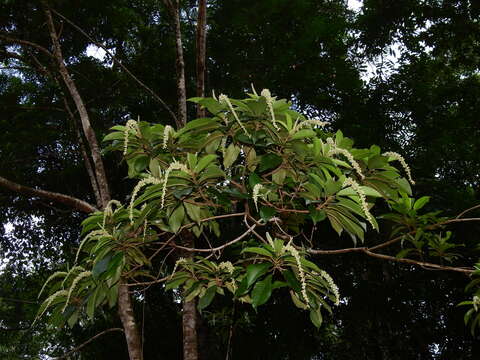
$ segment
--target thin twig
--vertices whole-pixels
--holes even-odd
[[[80,350],[97,338],[107,333],[117,331],[124,332],[124,330],[120,328],[112,328],[105,330],[94,336],[85,342],[63,355],[59,357],[55,357],[54,360],[59,360],[68,358],[70,355]]]
[[[149,87],[139,79],[124,65],[101,43],[97,42],[82,29],[70,20],[52,8],[51,11],[62,19],[69,24],[83,35],[91,42],[98,47],[102,48],[110,58],[124,70],[135,82],[143,88],[156,100],[163,106],[172,117],[176,123],[176,116],[173,112],[163,100]]]

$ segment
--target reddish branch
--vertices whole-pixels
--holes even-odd
[[[33,188],[21,185],[17,183],[11,181],[3,177],[0,177],[0,186],[15,192],[34,197],[38,197],[50,200],[54,202],[61,203],[82,212],[91,213],[97,211],[95,207],[88,203],[84,201],[71,196],[55,192],[47,191]]]

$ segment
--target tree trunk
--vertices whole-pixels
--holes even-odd
[[[184,302],[183,307],[183,314],[182,318],[183,326],[183,360],[198,360],[197,328],[197,317],[196,302],[197,301],[193,300],[188,302]]]
[[[122,282],[119,286],[118,295],[118,313],[124,329],[130,360],[143,360],[143,350],[141,340],[134,316],[132,303],[127,284],[126,284],[122,278]]]
[[[110,199],[110,195],[109,188],[100,150],[95,133],[91,125],[88,113],[84,102],[78,90],[74,81],[70,75],[65,65],[61,48],[51,13],[46,2],[43,2],[48,26],[53,47],[53,54],[58,65],[59,72],[75,104],[79,114],[85,136],[89,145],[95,169],[96,176],[101,199],[102,199],[102,208],[105,207]]]
[[[111,199],[108,183],[100,150],[95,133],[91,125],[88,113],[84,102],[78,90],[74,81],[70,75],[64,61],[60,43],[55,27],[50,9],[46,1],[42,1],[53,46],[53,54],[58,65],[59,72],[75,104],[79,114],[84,134],[90,148],[92,158],[94,166],[96,182],[92,182],[92,188],[96,186],[100,194],[101,204],[98,205],[103,209]],[[122,279],[119,287],[118,298],[118,312],[123,325],[130,358],[130,360],[143,360],[141,337],[136,324],[131,299],[128,290],[127,281]]]
[[[197,322],[197,318],[196,299],[188,302],[184,301],[183,306],[182,318],[183,334],[183,360],[198,360],[198,345]],[[194,247],[194,240],[193,233],[186,231],[182,237],[182,245],[188,247]],[[185,252],[183,257],[193,257],[195,253]]]
[[[175,35],[176,57],[176,78],[177,86],[178,108],[177,119],[176,124],[178,129],[182,127],[186,124],[187,120],[186,95],[185,66],[183,52],[180,17],[179,0],[164,0],[164,2],[170,12],[172,18]]]
[[[196,44],[196,97],[205,97],[205,79],[206,57],[206,0],[198,0],[198,16],[197,21]],[[197,106],[197,118],[205,117],[205,111],[199,103]]]

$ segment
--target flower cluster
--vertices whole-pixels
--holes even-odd
[[[131,119],[129,120],[128,120],[125,126],[124,135],[124,148],[123,155],[125,155],[127,154],[129,138],[129,135],[131,131],[138,133],[139,131],[138,122],[132,119]]]
[[[286,250],[290,252],[294,258],[297,264],[299,274],[301,283],[302,290],[302,295],[308,306],[309,302],[306,290],[306,278],[301,263],[300,255],[298,251],[294,246],[289,243],[283,248]]]
[[[133,205],[137,195],[141,188],[149,184],[160,184],[161,180],[157,178],[150,175],[150,176],[147,177],[139,181],[135,187],[132,193],[132,195],[129,207],[129,217],[131,222],[133,222]]]
[[[415,183],[413,179],[412,180],[411,172],[410,168],[403,157],[399,154],[395,152],[384,152],[383,155],[394,159],[400,162],[405,171],[410,182],[413,186]]]
[[[299,130],[303,128],[308,126],[312,127],[317,126],[321,128],[322,128],[329,124],[326,122],[321,121],[317,119],[308,119],[298,123],[297,127],[296,125],[296,130]]]
[[[259,183],[253,187],[252,196],[254,202],[257,210],[258,212],[258,199],[260,190],[263,188],[263,185]]]
[[[232,113],[234,117],[247,136],[251,137],[250,135],[240,120],[230,100],[227,95],[223,94],[222,93],[219,97],[219,102],[223,104],[226,104]]]
[[[472,303],[473,301],[473,306],[476,312],[479,310],[480,304],[480,297],[476,295],[474,297],[473,295]]]
[[[106,222],[106,218],[112,216],[114,212],[112,208],[113,204],[114,205],[118,208],[117,209],[123,206],[118,200],[115,200],[113,199],[109,201],[105,207],[104,211],[103,222],[103,227],[104,227]]]
[[[337,285],[335,283],[332,278],[326,271],[322,270],[321,270],[320,274],[325,281],[327,282],[335,297],[335,305],[339,306],[340,298],[339,289]]]
[[[269,90],[267,89],[263,89],[261,92],[261,96],[263,96],[264,97],[270,113],[272,120],[273,125],[278,132],[280,129],[276,122],[275,114],[274,113],[273,104],[275,100],[275,98],[271,96],[271,94]]]
[[[163,139],[162,148],[165,149],[167,148],[167,146],[170,134],[174,134],[174,130],[170,125],[166,125],[164,129],[163,135]]]
[[[161,200],[161,208],[165,207],[164,206],[166,193],[167,184],[169,176],[171,171],[176,170],[181,170],[185,172],[188,172],[188,168],[183,164],[177,161],[172,162],[165,172],[165,175],[163,181],[163,186]]]
[[[336,154],[341,154],[345,156],[348,160],[353,168],[354,168],[361,178],[362,180],[366,177],[364,176],[360,166],[353,156],[348,150],[341,148],[337,147],[332,143],[333,144],[333,148],[328,152],[328,156],[330,156]]]
[[[367,219],[374,228],[376,226],[375,225],[373,217],[370,212],[368,206],[365,193],[361,188],[359,184],[354,180],[350,178],[346,178],[346,179],[343,184],[343,188],[350,186],[356,192],[360,199],[361,203],[362,210],[363,210]]]
[[[182,257],[180,257],[175,263],[174,268],[170,276],[170,280],[172,278],[175,273],[177,269],[180,264],[184,264],[186,261],[186,259]]]
[[[233,273],[235,269],[233,265],[230,261],[224,261],[226,262],[221,262],[218,266],[219,270],[224,270],[231,274]]]
[[[68,292],[67,299],[64,306],[63,310],[64,312],[68,305],[73,292],[79,282],[84,278],[88,277],[92,275],[92,272],[88,271],[83,271],[85,272],[80,273],[73,281]]]

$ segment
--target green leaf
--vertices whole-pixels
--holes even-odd
[[[412,190],[409,182],[404,178],[399,178],[394,181],[397,183],[401,190],[402,190],[411,196],[412,194]]]
[[[136,157],[135,157],[134,161],[134,165],[133,165],[136,172],[139,173],[143,171],[149,164],[150,160],[148,156],[146,155],[140,155]]]
[[[280,168],[272,174],[272,181],[277,184],[279,185],[283,185],[285,178],[287,174],[286,170],[282,168]]]
[[[382,197],[382,195],[376,190],[370,187],[366,186],[360,186],[360,189],[364,192],[366,196],[377,197]],[[353,189],[352,187],[348,187],[339,191],[336,195],[339,196],[356,196],[357,194]]]
[[[201,297],[198,302],[198,310],[200,311],[209,306],[215,296],[217,290],[217,286],[215,285],[210,287],[205,291],[205,295]]]
[[[262,180],[259,175],[253,172],[253,173],[250,174],[248,179],[250,187],[253,189],[255,185],[262,182]]]
[[[322,221],[326,218],[326,214],[324,210],[317,210],[316,208],[312,207],[309,209],[310,213],[310,217],[315,225],[318,222]]]
[[[300,293],[301,291],[301,285],[299,281],[296,277],[291,270],[284,270],[283,272],[282,270],[282,275],[286,281],[287,283],[295,292]]]
[[[316,132],[314,130],[308,129],[302,129],[294,134],[291,138],[293,140],[295,140],[307,138],[314,137],[316,136]]]
[[[170,227],[174,233],[177,233],[182,224],[183,221],[185,217],[185,212],[184,207],[180,205],[173,212],[170,217],[168,222]]]
[[[268,257],[272,257],[273,254],[271,252],[264,248],[256,247],[250,247],[243,249],[241,253],[254,253],[259,255],[263,255]]]
[[[247,267],[247,272],[246,276],[247,280],[247,287],[249,287],[260,277],[267,273],[271,266],[271,264],[269,263],[260,263],[256,264],[252,264],[248,266]]]
[[[320,307],[316,308],[318,309],[311,309],[310,312],[310,319],[312,323],[313,323],[315,327],[320,328],[321,325],[323,320],[320,310]]]
[[[199,179],[199,183],[202,183],[212,178],[225,178],[225,173],[216,165],[210,165],[202,173],[202,175]]]
[[[102,141],[104,142],[108,141],[117,140],[123,140],[124,138],[124,134],[125,133],[116,131],[108,134],[104,137]]]
[[[418,210],[422,208],[423,208],[423,206],[429,202],[430,198],[429,196],[424,196],[415,201],[413,208],[414,210]]]
[[[197,173],[199,173],[204,169],[213,161],[217,158],[217,156],[213,154],[212,154],[202,157],[193,170]]]
[[[227,148],[225,152],[224,161],[223,159],[223,164],[225,168],[228,168],[234,163],[238,156],[240,152],[240,148],[236,146],[232,143]]]
[[[254,287],[251,294],[252,302],[253,307],[257,307],[267,302],[271,295],[272,291],[272,275],[269,275],[263,280],[257,283]]]
[[[259,171],[262,172],[278,167],[283,161],[283,159],[279,156],[278,155],[269,153],[262,156],[261,157],[259,168]]]
[[[174,279],[168,281],[165,287],[165,291],[167,291],[171,289],[174,289],[178,287],[187,281],[190,277],[187,273],[184,273],[184,276],[180,275],[180,273],[176,273]]]
[[[92,274],[94,278],[97,278],[107,270],[109,263],[113,255],[111,254],[109,254],[95,264],[92,270]]]
[[[260,209],[260,215],[263,220],[267,222],[268,221],[275,215],[276,211],[274,208],[265,206],[262,206]]]
[[[201,207],[197,205],[188,202],[184,202],[183,204],[186,210],[188,215],[190,218],[191,219],[196,222],[199,223],[201,219]]]

